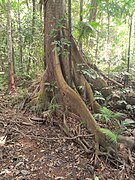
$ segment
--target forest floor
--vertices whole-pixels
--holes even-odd
[[[101,156],[97,159],[97,163],[95,165],[95,144],[92,136],[88,138],[91,145],[90,153],[86,154],[82,148],[75,143],[74,143],[72,139],[68,139],[56,123],[59,119],[54,117],[42,124],[34,123],[30,120],[33,115],[29,113],[20,112],[15,109],[12,109],[7,106],[2,95],[0,95],[0,180],[54,180],[60,180],[64,179],[71,180],[99,180],[97,179],[104,180],[106,179],[111,180],[115,179],[122,180],[130,180],[135,179],[135,161],[134,163],[135,153],[132,151],[132,164],[125,161],[118,163],[112,160],[106,158],[106,156]],[[4,136],[5,137],[5,141],[1,138]],[[73,121],[75,119],[70,119]]]

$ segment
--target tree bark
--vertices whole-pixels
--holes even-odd
[[[33,8],[33,12],[32,25],[32,35],[34,35],[35,29],[35,13],[36,9],[35,4],[35,0],[32,0]]]
[[[67,110],[75,113],[79,115],[80,119],[85,121],[88,131],[94,134],[96,142],[108,150],[108,148],[113,150],[117,150],[117,144],[111,141],[105,133],[104,134],[97,122],[95,120],[82,97],[81,98],[81,93],[77,90],[79,85],[83,86],[86,90],[86,94],[89,101],[93,110],[99,111],[100,107],[98,103],[94,100],[93,93],[89,84],[85,78],[85,76],[79,72],[78,73],[77,67],[79,63],[84,63],[84,59],[79,52],[73,38],[71,38],[72,48],[72,69],[73,77],[72,81],[73,86],[69,85],[67,76],[68,76],[69,71],[67,71],[69,63],[65,63],[65,60],[69,61],[69,58],[65,58],[62,53],[64,49],[68,51],[68,46],[62,43],[63,38],[68,40],[69,36],[69,31],[66,25],[65,18],[65,0],[53,1],[55,0],[48,0],[46,4],[46,11],[45,22],[46,26],[45,31],[45,38],[46,42],[45,46],[46,52],[46,70],[43,77],[39,94],[38,98],[36,100],[38,104],[43,105],[41,109],[47,110],[47,105],[55,99],[56,103],[59,105],[63,112],[67,111]]]
[[[40,94],[40,104],[44,104],[43,100],[49,100],[51,101],[54,97],[55,95],[56,101],[63,109],[67,109],[74,112],[80,116],[80,119],[83,119],[86,123],[88,130],[94,134],[97,142],[106,148],[107,148],[109,144],[104,133],[101,132],[98,124],[93,117],[91,113],[82,99],[79,93],[79,92],[76,91],[77,87],[75,89],[69,86],[63,73],[63,68],[65,65],[63,57],[59,52],[58,50],[59,48],[58,43],[63,37],[68,39],[69,37],[69,32],[67,32],[63,31],[63,26],[65,26],[65,21],[63,17],[65,16],[65,1],[61,0],[58,2],[52,0],[48,0],[46,6],[46,23],[45,21],[46,27],[45,31],[46,47],[46,66],[47,64],[46,73],[43,79]],[[99,111],[100,106],[94,100],[92,91],[87,81],[83,75],[76,73],[77,77],[78,75],[79,83],[82,85],[86,88],[87,96],[89,100],[93,107],[94,105]],[[71,39],[72,45],[72,64],[76,64],[76,67],[80,62],[80,61],[84,62],[83,59],[79,53],[77,48],[73,40],[74,39]],[[46,87],[43,83],[47,83],[48,82],[50,86],[53,84],[58,87],[53,89],[53,94],[51,91],[47,92]],[[46,79],[46,82],[44,82],[44,79]],[[41,97],[45,97],[46,98],[41,98]],[[63,34],[62,38],[61,34]],[[64,73],[67,75],[65,71]],[[74,58],[74,63],[73,61]],[[74,84],[75,86],[75,81]]]
[[[91,0],[91,4],[90,2],[91,6],[90,11],[89,21],[92,22],[96,21],[97,9],[97,2],[99,1]]]
[[[11,13],[10,0],[7,0],[7,36],[8,52],[8,60],[9,68],[8,83],[8,90],[9,94],[13,94],[15,91],[15,83],[14,79],[13,64],[12,49],[12,38],[11,31],[12,33],[11,28]]]
[[[33,11],[32,22],[32,33],[31,31],[32,35],[29,41],[29,48],[30,46],[29,52],[29,56],[27,68],[27,73],[29,74],[30,69],[31,65],[32,58],[31,51],[33,44],[33,38],[35,31],[35,17],[36,7],[35,0],[32,0]]]
[[[83,20],[83,14],[82,16],[83,8],[83,0],[80,0],[80,22],[84,21]],[[80,50],[82,51],[82,42],[80,42],[79,45]]]
[[[129,25],[129,36],[128,49],[128,54],[127,67],[127,73],[129,73],[130,64],[130,60],[131,52],[130,53],[131,49],[131,41],[132,27],[132,23],[133,19],[132,21],[133,17],[133,13],[130,17],[129,22],[130,20]],[[129,74],[125,75],[125,80],[124,85],[125,87],[129,85],[128,84],[129,75],[127,75]]]
[[[19,9],[20,5],[20,0],[18,0],[18,27],[19,37],[19,41],[20,55],[20,59],[21,67],[21,71],[23,71],[23,51],[22,42],[23,44],[22,39],[22,33],[21,35],[22,31],[21,33],[22,29],[21,31],[21,25],[20,12],[20,7]]]
[[[43,59],[44,65],[44,70],[46,67],[46,40],[44,35],[44,55]],[[44,0],[43,4],[44,14],[44,33],[45,35],[46,23],[45,25],[46,15],[46,1]]]
[[[68,0],[68,20],[69,24],[68,22],[69,32],[69,40],[71,43],[71,38],[72,34],[71,36],[72,31],[72,27],[71,12],[71,0]],[[69,84],[72,85],[72,58],[71,55],[72,57],[71,50],[71,45],[69,45]]]

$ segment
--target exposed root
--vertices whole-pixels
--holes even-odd
[[[48,105],[48,101],[47,97],[46,92],[45,82],[47,81],[47,75],[46,70],[43,76],[41,81],[40,79],[40,82],[32,84],[32,85],[29,89],[29,91],[33,91],[21,104],[19,109],[22,110],[30,108],[28,109],[34,109],[35,112],[40,112],[47,109]],[[33,89],[35,90],[32,90]]]
[[[76,113],[80,116],[81,120],[84,120],[86,123],[88,131],[93,133],[95,136],[96,142],[103,146],[106,149],[112,145],[114,149],[115,144],[114,146],[113,142],[110,146],[110,144],[109,140],[106,140],[106,138],[105,134],[100,131],[100,128],[98,124],[93,117],[91,113],[84,102],[81,98],[72,88],[68,86],[64,79],[62,74],[60,65],[58,57],[56,50],[55,53],[53,57],[53,60],[56,80],[59,88],[60,90],[61,95],[63,99],[63,104],[64,102],[65,107],[69,107],[71,111],[75,112]]]
[[[90,85],[87,81],[83,74],[76,73],[78,74],[76,75],[80,77],[77,78],[80,80],[80,86],[81,84],[85,87],[88,100],[90,103],[91,107],[94,111],[95,112],[99,112],[100,106],[94,99],[93,93]],[[72,58],[74,61],[74,65],[76,66],[75,69],[77,69],[77,65],[79,64],[83,64],[87,65],[87,64],[84,60],[84,59],[78,50],[76,45],[73,39],[74,38],[71,38],[72,46]],[[64,35],[68,38],[69,36],[67,31],[65,29],[64,31]]]
[[[80,76],[80,85],[82,85],[86,91],[86,93],[87,101],[91,104],[89,104],[91,108],[94,112],[99,112],[101,107],[97,102],[97,101],[94,100],[94,98],[92,90],[90,85],[82,74],[80,74],[79,78]]]
[[[116,81],[108,77],[102,72],[98,69],[96,65],[92,64],[89,63],[89,65],[88,63],[89,67],[96,71],[100,74],[102,75],[100,76],[102,76],[109,81],[114,84],[120,87],[121,88],[123,88],[123,85]]]
[[[73,139],[74,142],[78,144],[83,148],[86,153],[90,153],[90,149],[89,151],[90,147],[87,143],[82,142],[84,141],[80,139],[82,138],[78,135],[78,137],[76,138],[73,138],[74,137],[74,136],[71,132],[69,127],[66,121],[65,114],[62,116],[64,116],[63,119],[63,126],[59,125],[62,130],[63,130],[66,135]]]
[[[36,97],[39,90],[40,85],[37,85],[35,89],[32,94],[29,95],[27,98],[25,98],[25,100],[21,103],[19,108],[20,110],[24,110],[26,106],[26,104],[27,104],[31,102],[33,104],[33,102],[35,102],[34,104],[36,104],[37,103],[37,101],[35,102]],[[32,102],[31,101],[32,101]]]

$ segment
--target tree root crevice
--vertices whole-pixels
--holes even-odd
[[[64,113],[63,118],[63,126],[61,125],[59,125],[60,129],[69,137],[72,138],[73,141],[83,148],[86,153],[90,153],[91,151],[90,152],[91,147],[90,146],[83,137],[79,136],[81,135],[79,133],[76,137],[78,138],[74,138],[74,135],[71,131],[67,123],[66,118]]]

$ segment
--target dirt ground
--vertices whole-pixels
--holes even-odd
[[[16,111],[16,109],[11,109],[7,107],[3,102],[1,96],[0,109],[0,136],[1,140],[0,147],[0,180],[63,180],[61,179],[68,180],[99,180],[97,179],[104,180],[135,180],[135,151],[131,152],[130,157],[130,162],[124,160],[120,162],[118,162],[105,156],[99,156],[95,164],[95,144],[92,136],[87,138],[87,140],[91,146],[90,153],[86,154],[83,149],[69,138],[67,138],[63,131],[59,127],[57,123],[60,119],[54,117],[49,121],[47,120],[43,123],[34,123],[30,120],[33,115],[22,112]],[[74,119],[70,119],[70,121],[74,122]],[[4,142],[3,136],[6,140]]]

